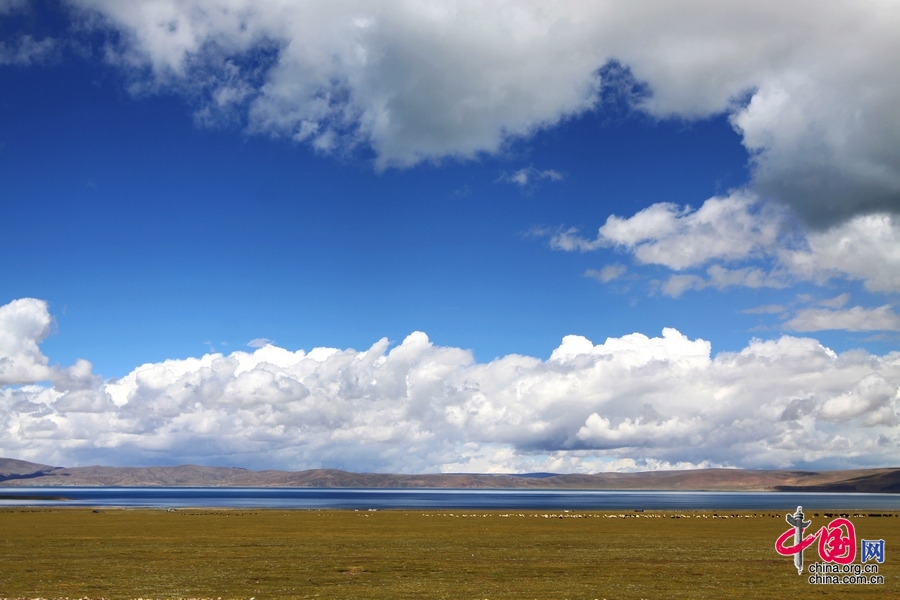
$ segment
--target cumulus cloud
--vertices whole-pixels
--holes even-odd
[[[376,150],[379,166],[402,166],[449,156],[468,158],[500,149],[508,138],[525,135],[592,107],[600,86],[597,70],[605,61],[600,50],[559,43],[579,13],[508,2],[485,6],[466,2],[430,3],[373,3],[348,0],[310,2],[299,4],[242,0],[143,1],[124,3],[113,0],[71,0],[123,36],[111,58],[143,83],[160,88],[184,89],[207,98],[202,107],[205,117],[237,110],[245,116],[249,130],[306,141],[321,152],[334,152],[364,144]]]
[[[661,292],[676,298],[687,291],[709,288],[723,289],[735,286],[754,288],[782,288],[800,281],[824,284],[835,279],[862,281],[867,289],[874,292],[900,292],[900,218],[886,213],[858,216],[823,231],[803,231],[787,212],[769,206],[747,190],[737,190],[726,196],[709,198],[697,209],[659,202],[628,217],[611,215],[593,238],[582,237],[575,228],[554,231],[534,230],[534,236],[549,236],[550,247],[557,250],[586,252],[609,248],[630,254],[638,264],[663,266],[676,272],[658,286]],[[680,272],[706,267],[704,272]],[[842,294],[832,302],[847,302]]]
[[[291,351],[268,344],[255,350],[140,365],[122,379],[102,382],[91,375],[89,363],[76,363],[54,386],[34,385],[0,387],[0,452],[52,464],[183,462],[286,468],[334,466],[358,470],[409,472],[444,471],[593,471],[608,468],[650,468],[654,465],[718,465],[752,467],[893,465],[900,445],[896,427],[900,385],[900,354],[873,355],[857,350],[838,355],[812,339],[786,336],[770,341],[752,340],[744,350],[713,355],[710,343],[666,328],[658,338],[634,333],[595,344],[582,336],[567,335],[547,360],[514,354],[479,364],[468,350],[435,345],[424,333],[414,332],[394,348],[383,338],[364,351],[325,348]],[[4,331],[20,331],[18,345],[4,346],[4,354],[40,341],[43,329],[29,325],[37,316],[16,304],[4,306]]]
[[[48,359],[41,353],[38,344],[49,335],[52,321],[45,301],[29,298],[16,300],[0,307],[0,385],[32,383],[48,379],[52,371],[47,367]]]
[[[614,247],[631,253],[640,264],[658,264],[676,270],[702,265],[712,260],[742,260],[763,255],[767,249],[774,246],[784,221],[780,212],[760,204],[752,194],[739,191],[725,197],[714,197],[706,200],[699,209],[683,208],[670,203],[656,203],[628,218],[611,215],[598,231],[596,239],[581,238],[573,228],[559,232],[551,237],[550,244],[554,249],[588,251],[606,247]]]
[[[875,214],[855,217],[848,221],[824,231],[809,233],[806,237],[806,246],[795,249],[784,249],[779,256],[780,261],[794,273],[803,278],[822,282],[832,277],[839,276],[862,281],[867,289],[874,292],[900,292],[900,218],[887,214]]]
[[[587,252],[607,247],[631,254],[637,264],[658,265],[680,272],[714,263],[730,264],[759,260],[773,262],[780,250],[787,252],[797,245],[796,233],[790,226],[785,212],[763,203],[753,194],[744,190],[738,190],[726,196],[709,198],[697,209],[666,203],[654,204],[630,217],[610,216],[593,239],[581,237],[574,228],[549,233],[551,249]],[[783,288],[791,282],[790,273],[783,267],[773,265],[728,267],[721,264],[712,264],[705,269],[705,276],[697,273],[674,274],[658,285],[664,295],[678,297],[690,290],[699,290],[711,287],[721,290],[732,286]]]
[[[727,113],[751,155],[755,188],[793,207],[806,221],[822,228],[858,214],[900,210],[900,83],[888,74],[900,72],[900,9],[891,3],[797,1],[788,6],[773,0],[665,2],[636,3],[625,0],[543,2],[527,1],[412,3],[327,0],[299,3],[252,0],[68,0],[91,24],[115,31],[106,56],[127,71],[136,89],[176,89],[202,101],[196,113],[202,123],[239,113],[249,130],[307,141],[324,153],[365,145],[375,150],[379,167],[401,166],[448,157],[472,158],[502,149],[507,142],[591,109],[602,110],[601,88],[622,85],[603,65],[621,64],[647,92],[627,98],[633,108],[657,118],[697,119]]]
[[[876,373],[860,381],[856,386],[844,393],[826,400],[818,411],[819,419],[841,422],[857,419],[865,426],[873,426],[877,425],[896,426],[898,422],[897,416],[893,409],[892,402],[897,396],[897,389]]]

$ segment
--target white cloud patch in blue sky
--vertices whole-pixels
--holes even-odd
[[[0,40],[0,65],[10,65],[22,67],[46,62],[58,57],[60,41],[50,37],[42,37],[38,38],[26,33],[19,33]],[[0,17],[21,13],[27,10],[29,6],[29,0],[0,0]]]
[[[58,44],[55,40],[46,38],[37,40],[28,35],[24,35],[13,41],[9,42],[0,42],[0,65],[8,65],[25,66],[50,60],[56,53]]]
[[[890,305],[885,305],[872,309],[868,309],[858,306],[847,309],[835,309],[805,308],[800,310],[788,321],[783,325],[786,329],[805,332],[828,330],[866,331],[900,331],[900,316],[895,313]]]
[[[47,359],[41,352],[38,345],[49,335],[52,321],[45,302],[27,298],[17,300],[0,307],[0,385],[33,383],[48,379],[51,372],[49,368]]]
[[[638,263],[662,265],[674,270],[680,270],[705,264],[713,260],[743,260],[763,256],[768,249],[774,247],[783,224],[783,217],[777,213],[758,214],[759,202],[752,194],[736,193],[726,197],[716,197],[706,200],[699,209],[682,208],[670,203],[657,203],[628,218],[611,215],[599,230],[596,239],[583,239],[574,228],[561,231],[551,237],[550,244],[553,249],[572,251],[590,251],[605,247],[620,249],[632,254]]]
[[[597,280],[603,283],[609,283],[609,282],[619,278],[627,272],[627,267],[621,264],[617,263],[604,266],[600,269],[587,269],[584,274],[586,276]]]
[[[499,181],[511,183],[515,184],[523,188],[533,185],[542,180],[557,181],[564,179],[564,174],[552,169],[539,170],[531,166],[509,173],[504,173],[499,179]]]
[[[654,204],[630,217],[610,216],[593,239],[584,237],[574,228],[536,232],[549,236],[550,247],[556,250],[589,252],[605,248],[612,248],[631,255],[637,264],[662,266],[678,272],[715,263],[705,269],[705,273],[672,274],[659,287],[664,294],[677,298],[689,290],[735,287],[760,288],[783,288],[800,281],[812,281],[820,285],[836,278],[862,281],[867,289],[877,292],[900,293],[900,224],[897,217],[887,214],[863,215],[823,231],[802,231],[786,213],[765,204],[752,194],[740,190],[726,197],[711,197],[697,209],[666,203]],[[755,265],[733,267],[750,262]]]

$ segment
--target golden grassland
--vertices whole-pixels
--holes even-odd
[[[115,509],[38,509],[0,508],[0,598],[218,598],[225,599],[330,598],[611,599],[618,598],[888,598],[900,596],[900,534],[900,513],[849,512],[859,538],[885,540],[886,560],[879,568],[886,584],[863,586],[811,585],[795,571],[791,558],[779,556],[774,549],[775,539],[788,528],[783,512],[737,511],[637,512],[553,511],[342,511],[181,509],[176,511]],[[823,511],[809,511],[814,530],[830,521]],[[819,560],[814,546],[805,552],[806,563]]]

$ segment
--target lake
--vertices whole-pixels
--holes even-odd
[[[458,509],[581,510],[725,510],[731,509],[770,510],[795,509],[799,504],[808,509],[900,510],[900,494],[759,492],[645,491],[462,489],[249,488],[121,487],[17,487],[0,489],[0,507],[27,506],[136,507],[167,508],[214,507],[225,508],[334,509],[417,509],[440,510]]]

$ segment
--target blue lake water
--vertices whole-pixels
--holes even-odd
[[[616,510],[716,510],[739,509],[776,510],[794,509],[799,505],[811,509],[878,510],[900,510],[900,494],[753,492],[693,492],[638,491],[466,489],[368,489],[328,488],[214,488],[42,487],[0,488],[0,506],[64,506],[182,508],[197,507],[303,509],[424,509]],[[62,497],[66,500],[34,499],[38,497]]]

